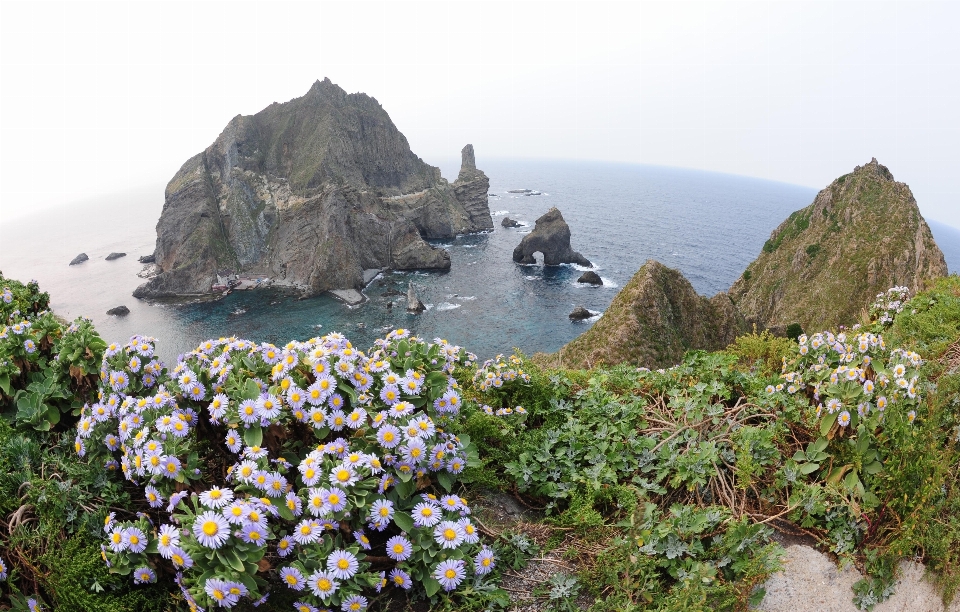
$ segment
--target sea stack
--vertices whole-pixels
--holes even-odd
[[[523,264],[532,264],[537,263],[533,253],[542,252],[545,265],[559,265],[565,263],[572,263],[584,266],[593,266],[590,262],[578,252],[574,251],[571,246],[571,232],[561,213],[557,208],[553,207],[546,213],[536,220],[534,230],[525,236],[513,252],[513,261]]]
[[[913,292],[919,291],[928,280],[947,275],[947,266],[908,186],[895,180],[887,168],[874,160],[838,178],[818,193],[811,205],[793,213],[773,231],[758,256],[729,290],[729,295],[748,323],[782,334],[791,323],[798,323],[808,332],[859,322],[861,314],[877,294],[893,286],[907,286]]]
[[[459,234],[492,230],[493,224],[487,203],[488,178],[477,168],[472,145],[463,148],[461,173],[452,185],[441,177],[440,170],[417,157],[379,102],[363,93],[349,94],[327,79],[317,82],[300,98],[273,104],[252,116],[235,116],[212,145],[186,162],[167,185],[163,210],[157,226],[155,257],[160,273],[139,287],[133,295],[142,298],[174,297],[210,293],[219,273],[239,274],[271,279],[272,286],[293,288],[306,296],[334,289],[362,289],[364,269],[450,269],[450,254],[425,242],[431,239],[450,239]]]
[[[426,310],[426,307],[418,297],[414,289],[412,282],[408,283],[407,300],[407,312],[411,314],[419,314]]]

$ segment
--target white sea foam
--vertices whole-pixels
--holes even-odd
[[[509,210],[498,210],[490,213],[492,217],[493,216],[500,216],[504,215],[509,214]]]
[[[458,304],[446,302],[442,302],[436,306],[437,311],[444,311],[456,309],[461,307],[461,304]]]

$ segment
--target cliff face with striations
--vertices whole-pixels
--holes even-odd
[[[562,362],[564,367],[579,368],[627,363],[653,368],[671,366],[681,361],[684,352],[693,349],[717,350],[727,347],[745,328],[728,295],[721,293],[710,299],[698,295],[687,279],[678,271],[650,259],[619,292],[601,318],[588,330],[562,348],[559,355],[550,356],[550,363]]]
[[[419,159],[378,102],[365,94],[348,94],[328,80],[316,82],[305,96],[281,104],[275,103],[253,116],[235,116],[212,145],[186,162],[166,187],[164,208],[157,226],[156,261],[161,273],[138,288],[134,295],[147,298],[209,293],[219,271],[269,276],[278,284],[297,288],[306,293],[362,286],[363,269],[375,268],[413,269],[418,268],[450,269],[449,254],[428,244],[424,240],[449,238],[458,234],[492,229],[493,224],[486,201],[487,177],[476,168],[471,144],[463,149],[464,166],[455,184],[442,179],[439,170]]]
[[[794,213],[773,231],[758,257],[732,286],[728,294],[749,323],[779,331],[795,321],[808,331],[855,322],[876,295],[892,286],[905,285],[915,292],[928,280],[948,274],[946,264],[908,186],[895,180],[889,170],[874,160],[837,179],[818,194],[811,205]]]

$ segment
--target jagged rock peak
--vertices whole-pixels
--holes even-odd
[[[545,265],[559,265],[565,263],[573,263],[585,266],[592,266],[589,260],[571,248],[571,231],[558,208],[554,207],[535,221],[535,229],[523,238],[520,244],[515,248],[512,256],[514,261],[523,264],[530,264],[537,263],[533,253],[539,252],[543,254]]]
[[[466,144],[461,152],[462,161],[459,175],[463,176],[465,172],[477,171],[474,149],[472,144]]]
[[[773,231],[758,256],[729,290],[730,297],[749,323],[778,332],[797,322],[807,331],[857,323],[863,311],[877,294],[893,286],[904,285],[916,293],[929,280],[947,274],[947,265],[908,185],[895,181],[890,170],[873,158],[870,162],[836,179],[818,193],[811,205],[793,213]]]
[[[625,363],[652,368],[672,366],[680,361],[686,351],[695,349],[718,350],[727,347],[745,327],[728,296],[722,293],[708,299],[698,294],[682,273],[651,259],[647,261],[617,295],[599,320],[588,330],[551,356],[538,356],[538,360],[553,365],[576,368]]]
[[[274,103],[254,115],[234,117],[212,145],[186,162],[167,185],[164,208],[157,226],[156,262],[160,273],[135,291],[135,297],[155,298],[209,293],[219,271],[271,277],[274,286],[289,286],[309,295],[330,289],[360,289],[365,269],[390,267],[396,269],[432,268],[450,269],[449,254],[424,242],[428,239],[449,239],[459,234],[490,230],[493,226],[486,197],[489,180],[478,170],[452,185],[441,178],[440,169],[427,164],[411,151],[407,140],[377,101],[363,93],[348,94],[329,79],[315,82],[304,96],[282,103]]]

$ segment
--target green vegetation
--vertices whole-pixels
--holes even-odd
[[[153,363],[151,338],[106,346],[84,320],[65,326],[44,312],[47,298],[34,286],[6,279],[0,359],[7,377],[0,423],[0,512],[5,524],[0,554],[9,576],[0,586],[16,610],[35,597],[49,610],[186,610],[191,599],[210,605],[209,579],[242,585],[250,593],[237,604],[241,609],[270,592],[266,610],[289,609],[295,600],[339,605],[362,593],[373,609],[476,610],[506,608],[510,592],[497,586],[505,571],[521,573],[532,558],[553,555],[565,565],[525,590],[551,610],[739,610],[762,599],[761,583],[779,566],[781,548],[770,539],[774,531],[805,535],[867,573],[850,597],[866,610],[892,593],[898,559],[917,556],[938,573],[947,600],[960,585],[960,280],[952,275],[911,300],[899,287],[877,298],[869,327],[786,339],[756,332],[739,337],[725,352],[690,352],[675,367],[653,371],[626,365],[581,371],[535,365],[521,355],[472,364],[468,354],[450,345],[421,343],[397,329],[362,358],[338,335],[277,348],[230,339],[206,342],[172,369]],[[411,406],[398,408],[437,426],[449,469],[406,468],[384,435],[394,407],[379,413],[383,372],[422,372],[421,387],[402,396]],[[469,518],[483,536],[476,545],[441,547],[434,529],[415,525],[416,504],[479,498],[506,491],[534,510],[522,521],[495,524],[481,504]],[[290,556],[277,544],[293,537],[308,513],[314,492],[346,461],[313,449],[341,445],[381,459],[382,477],[356,467],[345,509],[320,511],[317,521],[336,519],[316,544],[294,545]],[[245,511],[274,507],[263,547],[230,534],[219,547],[206,546],[195,534],[215,484],[243,499]],[[347,551],[358,562],[352,578],[339,579],[339,601],[285,588],[291,567],[307,578],[322,571],[333,550]],[[343,407],[340,418],[326,408],[322,420],[297,396],[321,380],[317,363],[328,369]],[[178,534],[183,578],[179,587],[160,527],[174,519],[186,528]],[[465,577],[447,594],[435,567],[463,560]],[[400,564],[383,554],[385,539],[404,536],[414,554]],[[409,573],[413,589],[373,589],[392,567]],[[285,408],[280,416],[245,419],[243,405],[269,411],[269,397]],[[364,406],[376,426],[333,428]],[[383,532],[370,527],[372,509],[391,506]],[[44,418],[17,406],[29,393],[40,397]],[[491,573],[474,570],[476,554],[495,554]],[[135,529],[144,535],[144,548],[112,536]],[[126,452],[109,449],[127,422]],[[367,391],[356,388],[353,373],[377,379]],[[269,503],[271,484],[283,476],[283,495]],[[151,478],[150,459],[158,448],[163,468]],[[117,409],[101,419],[96,411],[115,397]],[[323,480],[314,485],[310,465],[322,467]],[[147,429],[172,426],[164,440]],[[373,550],[353,535],[362,529]],[[345,363],[365,364],[347,375]],[[168,459],[180,462],[166,477]]]
[[[763,247],[763,251],[767,253],[772,253],[778,249],[784,240],[792,239],[808,228],[810,224],[810,211],[805,209],[791,213],[784,225],[783,229],[776,232],[774,236],[766,241]]]

